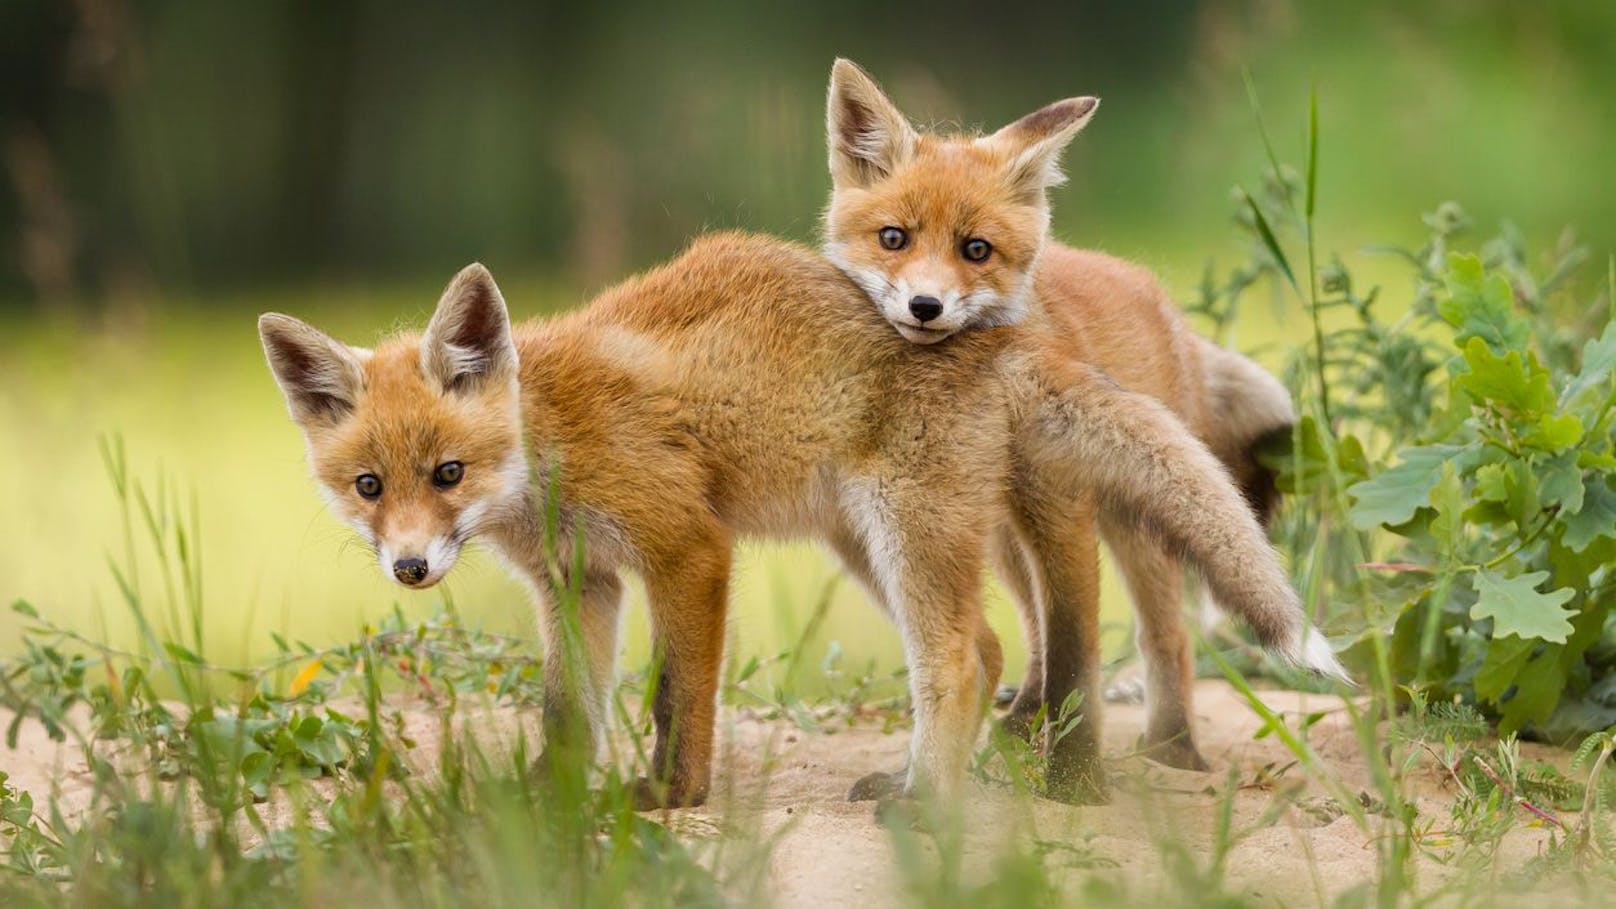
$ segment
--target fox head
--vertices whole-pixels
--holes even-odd
[[[259,319],[259,332],[269,362],[295,422],[304,434],[314,477],[335,514],[355,529],[376,552],[383,572],[405,586],[423,588],[435,584],[454,565],[464,544],[482,529],[522,508],[528,479],[521,423],[517,357],[504,300],[487,269],[475,264],[461,271],[446,289],[424,334],[388,340],[373,351],[348,346],[289,316],[268,313]]]
[[[935,343],[962,329],[1013,323],[1025,313],[1036,261],[1050,226],[1047,191],[1065,180],[1059,167],[1059,155],[1092,117],[1100,101],[1092,97],[1071,98],[1048,105],[987,136],[948,136],[917,132],[867,73],[850,61],[839,58],[832,69],[827,110],[829,157],[834,189],[825,219],[825,253],[862,287],[902,337],[919,344]]]

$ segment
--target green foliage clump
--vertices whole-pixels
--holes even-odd
[[[1311,200],[1299,210],[1303,179],[1277,165],[1260,193],[1243,196],[1253,259],[1224,282],[1204,281],[1198,310],[1226,328],[1245,294],[1265,277],[1302,297],[1314,326],[1314,345],[1291,356],[1286,374],[1302,414],[1290,441],[1267,454],[1292,505],[1278,523],[1311,608],[1386,691],[1412,685],[1436,701],[1457,697],[1482,707],[1505,734],[1523,730],[1562,741],[1616,724],[1616,631],[1611,622],[1616,585],[1616,330],[1609,307],[1616,269],[1595,293],[1579,293],[1574,278],[1589,255],[1567,240],[1538,256],[1509,225],[1474,249],[1462,248],[1470,222],[1451,202],[1425,217],[1429,236],[1419,249],[1376,248],[1409,265],[1414,295],[1395,320],[1384,318],[1380,288],[1362,292],[1339,259],[1317,268],[1304,284],[1289,265],[1282,238],[1296,234],[1315,258]]]
[[[1612,431],[1616,386],[1616,324],[1608,323],[1571,356],[1560,333],[1546,328],[1551,312],[1540,284],[1505,258],[1449,253],[1439,276],[1431,333],[1427,356],[1439,365],[1430,384],[1431,419],[1408,434],[1387,432],[1385,452],[1345,489],[1352,502],[1346,516],[1355,531],[1387,530],[1400,583],[1383,586],[1394,597],[1387,621],[1371,624],[1368,634],[1390,630],[1391,673],[1440,695],[1460,694],[1487,706],[1506,733],[1531,725],[1550,734],[1601,728],[1616,721],[1616,702],[1599,689],[1612,670],[1607,636],[1616,549],[1616,441]],[[1359,441],[1349,428],[1338,439]]]

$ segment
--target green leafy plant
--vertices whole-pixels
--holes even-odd
[[[1285,252],[1285,238],[1296,237],[1313,257],[1312,204],[1297,204],[1313,183],[1276,163],[1260,190],[1240,195],[1252,259],[1223,282],[1206,279],[1194,310],[1226,329],[1245,295],[1267,279],[1299,296],[1313,321],[1314,344],[1291,355],[1286,372],[1302,416],[1290,441],[1269,454],[1290,504],[1278,524],[1315,617],[1355,643],[1351,650],[1388,696],[1401,684],[1423,689],[1437,701],[1456,695],[1484,707],[1506,733],[1521,730],[1562,740],[1616,723],[1616,638],[1607,629],[1616,572],[1616,326],[1609,321],[1616,263],[1594,294],[1579,293],[1574,277],[1589,255],[1570,243],[1534,256],[1511,226],[1465,251],[1470,223],[1458,205],[1445,204],[1424,218],[1431,233],[1419,248],[1375,247],[1409,266],[1414,295],[1391,321],[1380,289],[1362,291],[1339,257],[1318,269],[1314,282],[1301,280]]]
[[[1459,693],[1494,711],[1503,730],[1598,727],[1616,720],[1616,707],[1587,697],[1611,664],[1593,650],[1606,631],[1616,545],[1616,458],[1613,454],[1612,406],[1616,399],[1616,324],[1585,342],[1580,356],[1558,367],[1533,344],[1532,313],[1501,265],[1489,269],[1480,256],[1450,253],[1434,307],[1454,346],[1432,391],[1438,403],[1429,427],[1399,444],[1347,490],[1353,501],[1348,516],[1355,530],[1389,530],[1391,565],[1373,565],[1400,575],[1391,627],[1393,669],[1398,677],[1426,687],[1437,697]]]

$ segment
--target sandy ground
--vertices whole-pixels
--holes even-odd
[[[1163,855],[1178,848],[1202,869],[1207,868],[1219,804],[1236,774],[1233,826],[1239,837],[1227,861],[1226,885],[1274,906],[1321,905],[1376,875],[1375,839],[1333,808],[1325,789],[1295,766],[1265,783],[1293,757],[1274,737],[1253,738],[1263,723],[1230,687],[1219,681],[1201,681],[1196,690],[1197,735],[1213,770],[1207,774],[1173,770],[1130,755],[1145,718],[1142,705],[1107,704],[1104,735],[1115,791],[1110,805],[1072,807],[1020,794],[1004,786],[973,783],[964,803],[966,839],[955,863],[967,883],[991,883],[998,860],[1011,850],[1046,849],[1046,864],[1075,894],[1089,877],[1112,881],[1139,898],[1172,894]],[[722,752],[712,805],[655,815],[705,853],[733,854],[740,850],[715,848],[726,838],[774,841],[765,892],[780,907],[881,906],[900,903],[903,889],[892,835],[874,820],[871,804],[844,801],[850,785],[866,772],[903,766],[909,734],[861,725],[827,734],[805,732],[788,722],[761,720],[743,711],[726,711],[721,722]],[[55,791],[68,815],[87,806],[90,781],[81,753],[49,741],[36,723],[27,723],[15,752],[0,748],[0,769],[42,804]],[[1318,756],[1355,793],[1367,790],[1367,770],[1339,699],[1279,691],[1262,693],[1263,700],[1298,726],[1307,713],[1327,714],[1310,727],[1309,738]],[[1420,815],[1439,834],[1448,819],[1453,789],[1440,768],[1428,761],[1412,774]],[[1497,875],[1516,870],[1546,845],[1551,831],[1523,814],[1489,866]],[[406,712],[421,772],[429,773],[437,723],[425,710]],[[496,742],[510,739],[518,719],[506,711],[478,722]],[[1421,858],[1417,871],[1423,888],[1454,872],[1434,858]],[[1524,754],[1564,766],[1565,753],[1527,745]],[[921,862],[942,861],[929,842],[921,849]]]

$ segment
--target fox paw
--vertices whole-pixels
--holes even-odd
[[[912,797],[902,796],[877,800],[874,814],[876,821],[883,826],[892,829],[904,829],[924,831],[927,827],[920,803]]]
[[[873,772],[859,779],[851,788],[848,795],[848,801],[872,801],[883,802],[899,798],[905,794],[909,772],[905,769],[891,772]]]
[[[1044,707],[1041,703],[1018,701],[1011,705],[1009,712],[998,721],[999,728],[1005,735],[1026,742],[1033,742],[1040,729],[1039,719]]]
[[[1212,766],[1203,758],[1186,731],[1173,737],[1154,743],[1141,737],[1137,746],[1143,756],[1160,764],[1178,769],[1199,772],[1208,772]]]
[[[1105,688],[1102,694],[1103,700],[1108,703],[1125,704],[1143,704],[1146,700],[1146,687],[1143,679],[1136,677],[1126,677],[1118,680]]]
[[[1070,805],[1107,805],[1111,800],[1109,784],[1101,768],[1096,766],[1086,770],[1061,772],[1051,767],[1045,782],[1043,794],[1048,799]]]
[[[1007,684],[999,686],[993,693],[993,706],[1001,709],[1009,707],[1019,697],[1020,691],[1019,687]]]
[[[704,790],[691,791],[678,785],[639,777],[630,785],[630,798],[634,811],[646,811],[700,806],[705,803],[707,794]]]

